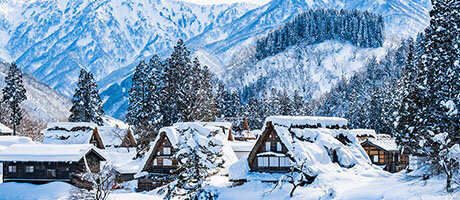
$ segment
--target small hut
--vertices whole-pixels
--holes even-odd
[[[380,166],[385,170],[394,173],[406,168],[409,164],[409,156],[401,153],[398,148],[398,147],[394,138],[388,138],[387,136],[381,137],[379,135],[375,138],[369,138],[364,141],[361,144],[370,158],[373,164]]]

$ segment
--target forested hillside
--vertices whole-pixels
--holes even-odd
[[[259,60],[276,54],[283,51],[290,46],[303,43],[303,45],[307,45],[320,42],[327,40],[338,40],[344,42],[348,41],[359,47],[368,48],[376,48],[382,46],[384,39],[384,24],[382,16],[379,16],[372,13],[355,10],[349,11],[348,10],[318,9],[319,10],[309,11],[300,14],[282,27],[272,32],[265,37],[258,40],[256,44],[256,58]]]

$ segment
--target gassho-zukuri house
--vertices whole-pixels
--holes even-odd
[[[43,144],[92,144],[100,149],[104,149],[107,147],[134,147],[137,145],[134,137],[130,130],[131,129],[122,129],[117,127],[109,126],[98,126],[97,124],[86,122],[56,122],[54,123],[49,123],[46,129],[41,131],[44,136]]]
[[[22,182],[39,183],[57,181],[72,182],[74,173],[85,172],[88,166],[91,172],[100,172],[100,161],[106,161],[106,159],[100,151],[92,145],[88,144],[81,145],[77,144],[62,145],[56,144],[13,144],[0,151],[0,163],[3,169],[3,182],[11,181]]]
[[[373,168],[368,156],[356,138],[347,129],[347,120],[342,118],[324,117],[311,117],[271,116],[266,119],[261,135],[258,139],[247,158],[243,158],[230,167],[229,174],[230,180],[240,182],[251,180],[270,181],[279,181],[280,176],[291,171],[291,166],[298,166],[303,165],[308,167],[315,176],[324,173],[340,173],[340,171],[347,170],[359,165],[359,169],[366,168]]]
[[[202,123],[178,123],[176,125],[160,129],[159,134],[155,140],[155,141],[150,144],[150,149],[146,155],[139,168],[140,170],[136,177],[138,180],[138,186],[137,190],[140,191],[152,190],[158,187],[166,184],[172,181],[175,177],[174,168],[176,170],[177,162],[173,157],[174,152],[178,150],[180,142],[184,140],[182,136],[185,131],[197,131],[197,137],[200,137],[200,143],[204,143],[201,145],[206,147],[209,140],[208,136],[212,133],[218,133],[214,138],[223,143],[222,150],[223,158],[225,162],[224,165],[225,169],[221,170],[221,173],[228,174],[228,167],[237,161],[237,158],[231,146],[227,140],[227,135],[224,133],[222,128],[217,126],[206,126]]]

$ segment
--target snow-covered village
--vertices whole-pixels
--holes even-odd
[[[460,200],[460,0],[131,0],[0,0],[0,200],[271,200],[292,199],[315,200]]]

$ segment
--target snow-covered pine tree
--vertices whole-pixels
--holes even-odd
[[[132,84],[129,93],[129,102],[127,110],[126,121],[137,129],[139,128],[141,129],[149,126],[150,116],[152,112],[151,102],[149,97],[150,95],[151,87],[149,79],[150,79],[150,67],[142,60],[137,66],[134,73],[132,80]]]
[[[167,103],[163,98],[165,91],[164,69],[164,65],[161,60],[156,54],[150,59],[149,64],[151,71],[148,78],[150,87],[149,103],[150,103],[149,124],[153,127],[154,131],[153,138],[155,138],[158,130],[163,127],[169,125],[164,123],[162,119],[165,114],[162,109],[163,105]]]
[[[201,195],[203,191],[202,189],[210,177],[218,173],[223,167],[224,161],[222,158],[223,154],[222,149],[223,145],[222,142],[215,137],[218,133],[217,131],[208,133],[203,133],[192,126],[180,132],[182,140],[180,143],[178,148],[173,157],[178,161],[178,165],[176,171],[179,177],[168,186],[168,194],[164,197],[169,200],[173,197],[179,197],[182,199],[197,199],[194,197]]]
[[[215,103],[216,101],[217,111],[216,116],[220,118],[221,118],[225,117],[226,113],[225,112],[227,109],[227,103],[228,99],[226,99],[230,96],[228,93],[225,89],[225,85],[221,82],[220,81],[217,83],[217,87],[214,95]]]
[[[133,131],[138,137],[137,156],[140,156],[148,145],[149,137],[155,138],[157,129],[161,128],[155,123],[159,123],[158,115],[160,110],[157,106],[159,102],[156,95],[155,87],[156,77],[154,73],[154,68],[162,65],[157,56],[153,56],[148,65],[143,60],[138,64],[133,75],[131,87],[129,91],[129,102],[127,110],[126,120],[129,125],[133,126]]]
[[[407,153],[416,153],[417,149],[419,148],[418,143],[418,138],[414,135],[419,127],[418,122],[416,119],[416,116],[419,111],[422,102],[420,102],[420,97],[417,97],[415,91],[417,86],[414,80],[418,79],[417,78],[417,59],[416,55],[417,53],[414,44],[409,45],[409,51],[406,64],[403,69],[402,74],[399,85],[400,85],[397,92],[401,94],[402,102],[401,100],[401,105],[398,110],[398,117],[396,129],[395,133],[396,141],[399,145],[404,147],[404,151]]]
[[[163,99],[168,103],[163,105],[163,112],[168,114],[163,116],[164,123],[170,125],[177,122],[181,121],[185,121],[186,117],[183,113],[184,109],[188,109],[189,105],[187,103],[185,87],[189,87],[191,86],[187,83],[189,75],[188,70],[192,68],[191,64],[190,53],[186,48],[184,41],[181,38],[177,43],[172,52],[170,57],[166,59],[164,69],[164,77],[165,89],[163,95],[164,95]]]
[[[71,122],[93,122],[99,125],[102,125],[102,118],[103,114],[102,104],[95,81],[91,72],[88,72],[82,68],[79,78],[75,92],[72,99],[72,106],[70,110],[71,114],[68,120]]]
[[[3,98],[2,102],[6,104],[9,108],[11,116],[10,115],[9,123],[13,125],[13,135],[16,135],[16,130],[17,126],[21,123],[23,116],[22,110],[20,106],[21,102],[27,99],[26,95],[26,91],[23,84],[22,78],[22,74],[14,62],[9,67],[7,75],[5,78],[5,82],[6,84],[2,91],[3,91]]]
[[[456,22],[459,22],[452,15],[457,16],[458,11],[455,10],[456,1],[452,0],[432,0],[433,9],[430,13],[431,18],[430,25],[425,31],[425,35],[423,53],[418,64],[418,71],[415,90],[415,101],[419,101],[418,111],[413,120],[406,124],[402,124],[402,126],[408,125],[414,127],[414,135],[418,140],[419,147],[417,149],[417,154],[428,157],[428,163],[436,170],[433,172],[442,172],[447,175],[446,190],[450,191],[452,175],[450,172],[458,170],[459,161],[450,158],[449,151],[458,142],[457,138],[460,133],[460,127],[458,107],[458,97],[460,90],[458,78],[460,72],[457,61],[459,56],[458,45],[458,37],[459,31]]]
[[[213,98],[212,83],[213,73],[208,69],[207,65],[202,67],[197,58],[194,58],[193,65],[197,66],[198,69],[200,69],[201,79],[198,79],[199,85],[200,93],[196,94],[199,98],[198,99],[197,108],[195,108],[198,112],[198,117],[193,120],[210,121],[215,121],[217,111],[217,107],[215,99]]]

